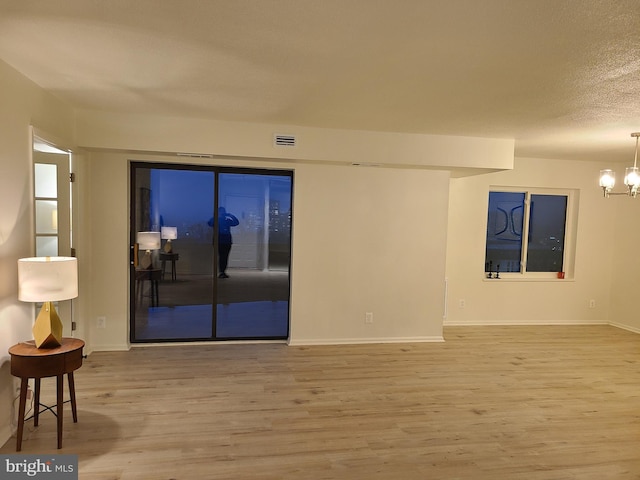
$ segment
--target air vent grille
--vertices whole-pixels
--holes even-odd
[[[288,135],[274,134],[274,146],[279,147],[296,147],[296,137],[292,135]]]

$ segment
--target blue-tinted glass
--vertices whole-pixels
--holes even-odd
[[[563,270],[563,258],[566,217],[567,197],[558,195],[532,195],[531,199],[527,261],[527,272],[559,272]]]
[[[135,272],[134,323],[134,339],[138,341],[154,340],[209,339],[213,336],[213,313],[212,298],[214,286],[213,232],[208,223],[214,213],[214,173],[210,171],[136,167],[135,223],[137,231],[150,231],[161,232],[162,227],[175,227],[178,236],[169,244],[166,238],[162,238],[162,249],[151,252],[151,266],[147,269],[138,267]],[[142,251],[139,255],[147,255]]]
[[[219,211],[218,225],[222,225],[224,216],[230,218],[226,232],[220,231],[218,242],[218,265],[216,338],[285,338],[288,334],[290,241],[291,235],[291,218],[292,178],[288,176],[226,173],[220,173],[219,178],[218,206],[225,211]]]
[[[273,338],[287,338],[289,329],[289,279],[292,197],[292,175],[244,173],[218,173],[206,169],[135,167],[132,201],[133,233],[145,231],[165,232],[160,249],[152,252],[138,251],[138,265],[133,269],[132,314],[132,341],[146,341]]]
[[[489,192],[489,198],[485,266],[485,271],[516,272],[520,271],[525,195],[524,193],[504,192]]]

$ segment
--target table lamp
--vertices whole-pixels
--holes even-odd
[[[160,232],[151,232],[153,231],[145,232],[137,232],[137,241],[139,248],[145,250],[145,254],[139,263],[143,269],[148,269],[152,267],[151,250],[156,250],[160,249],[161,243],[161,236]]]
[[[19,300],[26,302],[44,302],[32,329],[36,348],[53,348],[61,345],[63,325],[55,309],[53,302],[76,298],[78,294],[78,282],[77,259],[70,257],[33,257],[18,259],[18,266]]]
[[[171,241],[177,238],[177,227],[166,227],[162,226],[161,229],[161,238],[167,240],[164,247],[164,252],[168,254],[172,252],[172,245]]]

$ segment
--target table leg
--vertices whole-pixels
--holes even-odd
[[[28,382],[28,378],[21,378],[20,398],[19,403],[19,407],[17,433],[17,442],[16,451],[21,451],[21,446],[23,434],[24,426],[24,421],[26,401]]]
[[[39,424],[40,391],[41,383],[41,378],[34,378],[34,386],[35,390],[34,397],[34,426],[38,426]]]
[[[63,419],[63,392],[64,388],[63,375],[58,375],[57,378],[57,433],[58,449],[62,448],[62,441]]]
[[[144,284],[142,280],[138,279],[136,279],[135,296],[136,294],[136,307],[138,304],[142,305],[143,295],[143,290]]]
[[[158,281],[156,280],[151,280],[152,290],[152,306],[156,306],[157,307],[159,303],[159,288]]]
[[[68,377],[68,381],[70,397],[71,401],[72,413],[74,423],[77,423],[77,411],[75,391],[75,387],[74,376],[73,372],[69,372],[67,375]]]

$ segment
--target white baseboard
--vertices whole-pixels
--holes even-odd
[[[94,352],[129,351],[131,346],[120,344],[107,344],[105,345],[92,345],[89,353],[85,352],[87,355]]]
[[[445,321],[443,324],[444,327],[451,326],[527,326],[541,325],[539,326],[560,325],[607,325],[611,323],[603,320],[591,320],[587,321],[581,320],[542,320],[501,321],[493,321],[481,320],[475,321]]]
[[[438,342],[444,342],[444,337],[440,336],[430,336],[422,337],[402,337],[380,338],[350,338],[338,339],[334,338],[330,339],[297,339],[289,340],[288,345],[293,346],[333,345],[371,344],[392,343],[415,343]]]
[[[616,322],[610,322],[610,325],[621,329],[640,334],[640,328],[618,323]]]

